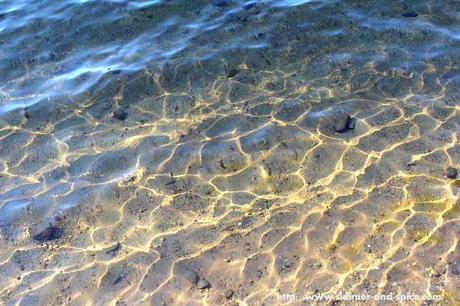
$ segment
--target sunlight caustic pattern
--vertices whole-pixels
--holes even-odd
[[[279,305],[279,294],[349,293],[442,295],[446,304],[460,300],[460,201],[460,180],[454,169],[460,167],[459,121],[460,82],[452,76],[458,68],[458,54],[430,60],[412,57],[398,43],[404,34],[408,40],[436,39],[434,32],[422,37],[410,37],[411,33],[400,32],[393,39],[394,29],[379,33],[394,43],[365,49],[360,41],[351,41],[338,53],[337,45],[345,42],[344,36],[323,38],[336,24],[327,18],[316,23],[312,31],[290,31],[291,37],[272,39],[276,52],[259,49],[229,53],[204,60],[182,60],[132,73],[114,71],[94,90],[79,99],[55,100],[11,112],[1,118],[0,145],[0,227],[1,243],[0,260],[1,302],[8,304],[132,305]],[[350,37],[361,34],[357,24],[346,28]],[[416,62],[412,68],[402,67],[409,59]],[[279,22],[280,32],[291,24]],[[314,41],[316,45],[306,46],[304,41]]]

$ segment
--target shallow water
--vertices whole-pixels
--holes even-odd
[[[336,306],[350,302],[337,300],[336,293],[441,296],[443,306],[460,302],[460,181],[455,170],[460,167],[459,125],[460,121],[460,1],[299,1],[291,0],[267,1],[170,1],[78,0],[52,1],[16,0],[0,2],[0,262],[0,303],[8,305],[133,305],[268,305],[289,304],[279,295],[333,294]],[[389,304],[369,299],[361,304]],[[440,302],[424,300],[430,306]],[[403,304],[422,304],[421,300]]]

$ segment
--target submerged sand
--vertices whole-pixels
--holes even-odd
[[[9,305],[133,305],[245,305],[312,304],[316,302],[283,300],[283,295],[332,294],[412,294],[422,297],[441,295],[443,302],[424,300],[427,305],[453,305],[460,302],[460,180],[454,169],[460,168],[458,54],[422,61],[405,49],[408,43],[438,42],[437,33],[397,33],[395,28],[377,34],[356,25],[347,29],[347,35],[325,36],[325,32],[339,26],[328,17],[319,18],[311,30],[295,28],[303,17],[299,8],[267,34],[274,48],[232,51],[204,60],[177,60],[136,73],[112,72],[97,87],[83,96],[55,99],[1,116],[0,137],[0,261],[1,303]],[[269,17],[246,10],[237,15],[254,23],[270,23]],[[400,303],[367,300],[356,304],[423,304],[419,301]],[[318,304],[350,305],[335,298]],[[334,16],[336,8],[325,8],[322,16]],[[372,46],[381,34],[388,41]],[[444,46],[458,51],[458,43]],[[414,66],[402,68],[409,61]]]

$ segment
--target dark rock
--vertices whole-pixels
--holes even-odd
[[[434,278],[438,278],[445,274],[447,270],[446,269],[438,268],[432,273],[432,277]]]
[[[331,124],[332,122],[332,128],[335,132],[342,133],[346,132],[347,130],[354,129],[356,121],[356,119],[352,118],[346,113],[342,111],[338,111],[333,115],[331,119],[332,119]]]
[[[455,179],[457,178],[459,173],[457,169],[452,167],[448,167],[445,171],[445,176],[450,179]]]
[[[414,18],[418,16],[419,15],[415,12],[413,11],[409,11],[401,15],[404,17],[407,17]]]
[[[106,254],[115,253],[120,250],[121,250],[122,246],[120,242],[117,242],[117,244],[109,249],[109,250],[106,251]]]
[[[33,235],[33,239],[39,242],[44,242],[58,239],[62,236],[63,230],[62,228],[56,226],[52,226],[50,225],[39,233],[34,236]]]
[[[227,5],[228,1],[226,0],[213,0],[211,1],[214,6],[218,7],[222,7]]]
[[[211,287],[211,284],[209,283],[210,282],[204,279],[201,279],[197,284],[197,288],[200,289],[206,289]]]
[[[57,53],[53,52],[52,51],[49,55],[49,59],[52,61],[60,60],[59,59],[59,55]]]
[[[121,282],[122,282],[123,278],[123,276],[118,276],[112,283],[112,285],[115,285]]]
[[[350,119],[347,124],[347,128],[350,130],[353,130],[355,128],[356,124],[356,118],[350,118]]]
[[[229,71],[226,76],[227,78],[231,78],[237,75],[238,74],[238,70],[237,69],[233,69]]]
[[[456,275],[460,275],[460,262],[458,262],[453,264],[452,263],[451,270],[452,274]]]
[[[405,167],[407,169],[405,170],[410,170],[414,167],[418,165],[417,164],[416,162],[411,162],[407,163]]]
[[[226,300],[227,299],[231,299],[233,297],[234,293],[234,291],[232,290],[227,290],[225,293]]]
[[[24,117],[27,119],[31,118],[30,117],[30,115],[26,109],[24,112]]]
[[[113,117],[119,120],[124,120],[126,119],[128,115],[127,111],[123,108],[117,108],[113,113]]]

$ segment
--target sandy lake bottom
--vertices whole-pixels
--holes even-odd
[[[454,305],[460,303],[460,140],[460,2],[454,1],[218,1],[64,1],[50,5],[38,0],[0,3],[0,34],[2,61],[0,71],[0,304],[14,305],[350,305],[336,296],[340,293],[375,295],[416,295],[421,299],[409,302],[366,300],[355,304],[370,305]],[[299,301],[303,296],[327,293],[334,297],[328,301]],[[428,299],[440,295],[443,302]]]

